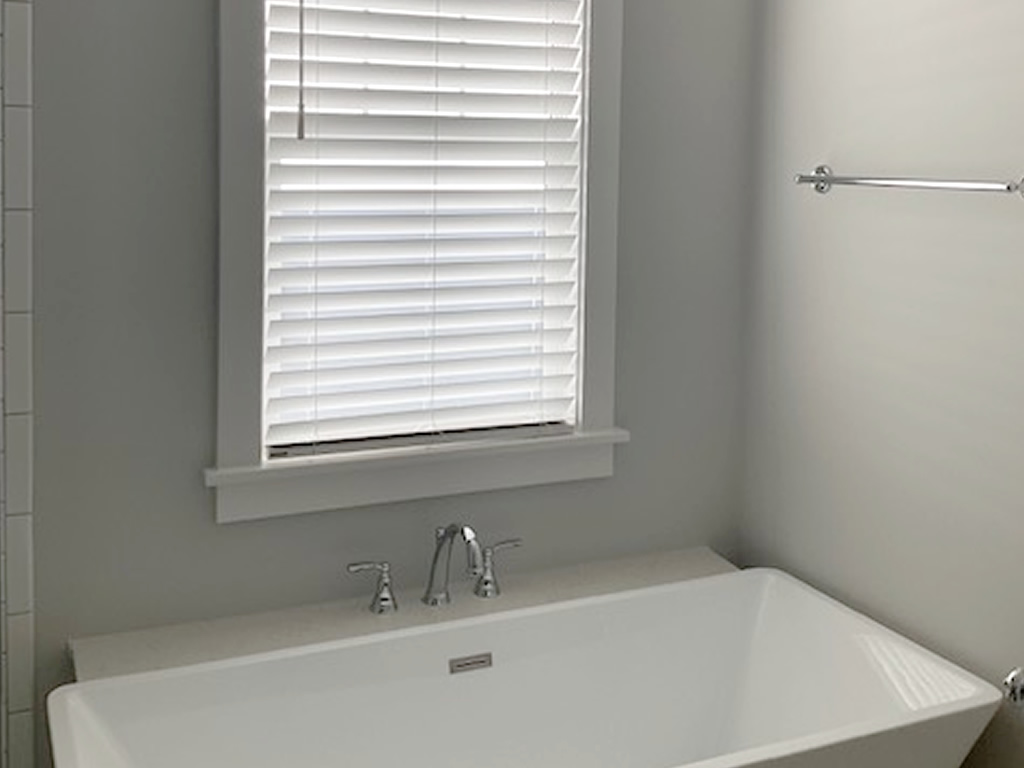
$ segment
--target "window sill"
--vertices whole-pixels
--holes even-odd
[[[628,431],[612,428],[566,435],[528,439],[483,440],[464,443],[382,449],[341,455],[277,460],[257,466],[207,469],[205,485],[216,489],[216,519],[220,524],[416,499],[612,476],[614,444],[629,442]]]

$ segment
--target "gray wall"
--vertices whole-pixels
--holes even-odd
[[[69,675],[63,647],[68,635],[107,632],[335,598],[366,588],[340,576],[345,561],[370,556],[391,558],[399,584],[410,587],[423,579],[433,526],[458,518],[474,523],[489,537],[523,535],[528,543],[508,563],[522,569],[708,542],[730,554],[735,530],[742,273],[746,198],[742,182],[750,146],[753,1],[689,3],[661,0],[626,4],[618,333],[618,422],[633,431],[633,442],[618,452],[616,476],[605,480],[219,527],[213,523],[212,499],[200,476],[214,457],[216,215],[215,0],[36,0],[37,257],[36,262],[36,490],[37,664],[39,696]]]
[[[1024,8],[1019,0],[860,0],[830,4],[814,0],[779,0],[766,6],[759,224],[751,292],[748,485],[741,530],[743,560],[780,565],[995,681],[1024,657],[1024,615],[1019,567],[1024,539],[1024,364],[1022,287],[1024,283],[1024,209],[1019,198],[836,189],[824,199],[792,184],[792,176],[827,161],[837,172],[1002,178],[1024,173],[1020,55]],[[1020,727],[1005,714],[975,755],[974,764],[1019,765],[1024,753]]]

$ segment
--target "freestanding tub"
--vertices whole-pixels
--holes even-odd
[[[68,685],[53,691],[48,702],[56,768],[611,768],[730,768],[737,766],[840,768],[956,768],[1000,703],[996,688],[779,571],[757,569],[213,663]]]

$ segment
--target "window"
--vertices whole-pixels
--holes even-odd
[[[589,5],[588,0],[221,0],[221,302],[218,467],[207,472],[207,483],[217,489],[218,519],[226,521],[436,495],[610,475],[613,444],[627,438],[611,421],[619,41],[622,4]]]
[[[346,449],[374,438],[447,439],[501,427],[574,426],[577,408],[579,273],[583,187],[585,0],[483,2],[474,0],[364,2],[360,0],[267,0],[266,300],[264,437],[269,457]]]

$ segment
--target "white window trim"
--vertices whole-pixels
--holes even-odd
[[[264,461],[261,441],[263,290],[263,3],[252,0],[220,0],[220,220],[218,433],[216,467],[205,471],[206,485],[215,489],[217,522],[233,522],[412,499],[611,476],[615,444],[628,441],[628,432],[614,427],[615,297],[619,158],[619,129],[623,0],[594,0],[592,6],[588,112],[588,177],[584,290],[582,409],[576,431],[569,435],[512,439],[507,437],[449,444],[376,449],[345,454]]]

